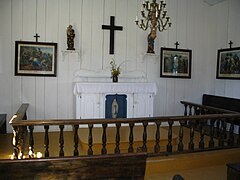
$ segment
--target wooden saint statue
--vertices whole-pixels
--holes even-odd
[[[67,50],[75,50],[74,45],[75,32],[74,31],[72,27],[72,25],[69,25],[67,29],[67,46],[68,46]]]

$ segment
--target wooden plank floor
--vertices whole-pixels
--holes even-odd
[[[146,169],[146,173],[145,178],[147,180],[172,180],[172,177],[176,174],[180,174],[187,180],[225,180],[227,175],[227,169],[225,164],[217,164],[213,165],[210,165],[206,167],[195,167],[188,169],[180,168],[179,171],[176,167],[173,172],[170,170],[165,172],[155,173],[157,172],[151,173],[152,169]],[[11,146],[12,138],[12,134],[0,134],[0,159],[6,158],[9,159],[12,152],[12,144]],[[49,132],[50,148],[49,146],[51,156],[58,156],[59,150],[59,133],[51,132],[50,134]],[[69,131],[64,133],[64,143],[65,149],[64,147],[65,156],[72,156],[73,152],[73,132]],[[43,148],[44,140],[44,133],[34,133],[34,146],[35,152],[44,152],[44,146]],[[156,161],[171,161],[173,156],[163,158],[161,157]],[[198,147],[199,138],[197,134],[195,135],[196,145]],[[181,159],[176,160],[175,164],[169,165],[173,167],[178,165],[178,161],[184,161]],[[189,131],[186,129],[184,129],[184,135],[189,137]],[[82,150],[81,144],[79,144],[79,148],[81,153],[86,154]],[[188,140],[186,138],[184,141],[185,146],[187,147]],[[173,129],[174,134],[178,134],[178,129]],[[151,158],[146,162],[151,164]],[[235,158],[240,160],[240,156]],[[69,146],[71,148],[65,148]],[[192,156],[191,154],[187,156]],[[161,169],[161,165],[159,168]]]

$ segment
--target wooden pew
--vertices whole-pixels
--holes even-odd
[[[0,173],[2,179],[144,179],[146,163],[147,153],[138,153],[130,154],[119,154],[109,155],[89,156],[71,157],[40,159],[31,159],[9,160],[0,160]]]
[[[217,96],[213,95],[203,94],[202,99],[202,105],[210,106],[227,110],[231,111],[240,112],[240,99],[234,98],[225,97],[221,96]],[[240,125],[240,123],[239,121],[235,121],[234,124],[239,125]]]

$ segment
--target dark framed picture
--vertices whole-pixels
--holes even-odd
[[[184,49],[164,48],[162,46],[161,50],[161,54],[160,73],[160,77],[180,78],[191,78],[191,66],[192,54],[192,50]]]
[[[238,47],[234,48],[222,49],[218,50],[217,63],[217,69],[216,78],[219,79],[240,79],[240,47]]]
[[[16,41],[15,44],[15,75],[18,76],[54,76],[55,78],[57,71],[57,43],[39,42],[20,41]]]

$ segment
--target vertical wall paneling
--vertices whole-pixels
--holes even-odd
[[[91,64],[90,66],[92,70],[98,70],[102,69],[102,59],[103,53],[102,49],[103,39],[102,25],[103,21],[103,6],[104,0],[97,0],[99,1],[94,1],[94,2],[91,9],[93,10],[92,15],[92,20],[91,18],[92,25],[92,29],[91,38],[92,36],[91,43],[91,49],[92,59]]]
[[[69,86],[71,86],[71,83],[69,83],[69,73],[68,75],[69,68],[69,64],[74,62],[75,60],[74,59],[70,59],[71,55],[71,53],[66,53],[68,54],[63,55],[63,51],[67,49],[67,33],[66,35],[67,27],[71,24],[73,27],[73,29],[76,29],[73,23],[70,19],[72,14],[71,10],[70,5],[73,2],[70,0],[61,0],[59,3],[59,19],[58,30],[59,28],[58,46],[59,50],[58,51],[59,55],[57,56],[59,57],[58,62],[58,73],[57,77],[58,81],[57,86],[58,90],[58,94],[57,100],[58,98],[58,105],[57,103],[58,110],[57,110],[59,119],[60,118],[68,118],[69,106],[69,102],[71,95],[70,93],[69,95]]]
[[[176,22],[176,42],[177,40],[180,44],[179,48],[182,49],[188,49],[190,48],[186,47],[186,40],[187,40],[185,31],[186,32],[187,31],[186,27],[187,21],[186,16],[187,18],[187,0],[182,0],[184,1],[177,1]],[[182,108],[181,104],[179,104],[180,101],[185,98],[185,82],[190,80],[182,79],[180,79],[175,81],[175,93],[174,91],[175,96],[174,101],[175,99],[174,109],[174,113],[177,114],[181,114],[182,112]]]
[[[15,62],[15,41],[18,41],[23,39],[23,1],[21,0],[12,0],[12,4],[11,11],[12,15],[11,16],[11,41],[11,49],[8,50],[7,53],[11,53],[11,59],[7,59],[6,61],[10,61],[11,62],[11,66],[8,72],[10,74],[8,74],[11,78],[11,88],[10,86],[11,92],[11,93],[12,112],[7,115],[9,115],[9,119],[17,110],[20,106],[22,102],[22,77],[18,76],[14,76]],[[8,124],[8,130],[12,129],[11,128]]]
[[[92,10],[93,4],[93,0],[83,0],[83,7],[85,7],[81,10],[83,10],[82,17],[82,54],[82,67],[83,69],[87,69],[90,67],[92,59],[92,52],[91,48],[92,38],[92,16],[93,8]]]
[[[127,0],[123,0],[119,1],[116,1],[116,9],[115,22],[115,26],[122,26],[124,30],[120,31],[115,31],[115,42],[114,48],[115,56],[115,60],[118,65],[122,63],[122,62],[126,60],[126,51],[127,33],[128,29],[127,24],[127,16],[129,19],[128,11]],[[124,12],[126,13],[123,13]]]
[[[123,66],[124,66],[123,68],[127,71],[129,71],[136,70],[136,66],[137,60],[136,62],[137,57],[136,48],[136,33],[137,27],[135,23],[136,12],[138,11],[137,7],[137,2],[136,0],[134,1],[127,1],[127,4],[125,8],[127,8],[127,16],[125,17],[127,22],[126,21],[126,26],[123,30],[127,31],[126,32],[126,43],[124,48],[126,48],[126,55],[124,59],[126,62]],[[121,12],[122,14],[124,13],[122,12]]]
[[[43,77],[36,77],[36,90],[35,88],[36,94],[36,115],[36,119],[43,119],[45,118],[44,114],[45,115],[45,93],[44,88],[45,90],[45,78]],[[46,40],[45,27],[46,29],[46,0],[37,0],[36,3],[37,8],[36,19],[36,24],[37,24],[35,32],[39,34],[40,36],[39,41],[41,42],[45,42]]]
[[[10,114],[11,112],[11,73],[11,69],[12,65],[11,60],[11,24],[11,17],[12,19],[11,13],[11,9],[12,5],[11,1],[5,0],[0,2],[0,22],[2,26],[1,27],[2,31],[0,31],[0,82],[1,86],[0,93],[0,101],[5,103],[0,103],[0,113],[5,114]],[[8,126],[7,129],[11,129]],[[4,61],[7,59],[9,61]]]
[[[171,15],[172,19],[171,20],[173,25],[169,30],[169,39],[168,37],[169,43],[168,41],[169,47],[174,47],[174,43],[176,42],[177,38],[177,27],[178,29],[177,22],[177,18],[178,13],[177,0],[172,0],[174,1],[169,1],[167,5],[168,9],[168,11]],[[166,114],[174,114],[175,95],[175,83],[176,79],[172,78],[168,78],[166,82],[166,89],[167,87],[166,96],[167,100],[166,101]]]
[[[239,10],[240,6],[240,1],[237,1],[229,0],[229,9],[228,28],[228,43],[230,40],[234,42],[233,47],[240,47],[240,37],[234,35],[239,34],[240,30],[240,26],[237,26],[240,16]],[[239,80],[228,80],[225,85],[226,93],[225,95],[228,96],[237,97],[235,98],[240,98],[239,83],[240,85]]]
[[[30,41],[35,41],[34,36],[36,32],[36,0],[35,1],[31,0],[23,0],[23,40]],[[31,76],[27,77],[22,77],[22,101],[30,104],[29,108],[29,112],[28,115],[30,119],[35,119],[36,117],[36,79],[34,76]]]
[[[230,80],[216,79],[217,49],[229,47],[228,43],[231,39],[236,47],[240,45],[239,33],[240,29],[239,19],[240,15],[238,8],[240,4],[239,0],[228,0],[211,6],[201,0],[166,0],[168,14],[171,18],[172,26],[169,30],[157,33],[157,37],[155,41],[156,56],[147,54],[147,36],[151,30],[143,31],[135,25],[135,16],[141,17],[140,11],[143,0],[103,0],[0,0],[0,21],[4,26],[0,28],[0,83],[5,85],[0,87],[0,113],[8,113],[8,121],[22,103],[29,102],[28,119],[74,118],[73,84],[74,72],[79,69],[98,70],[110,68],[110,61],[113,57],[119,65],[122,61],[128,61],[122,67],[124,71],[138,70],[146,73],[148,82],[156,82],[158,90],[154,103],[154,116],[183,114],[182,106],[178,104],[180,100],[188,100],[196,102],[200,102],[203,93],[207,93],[240,98],[239,89],[239,80]],[[21,40],[30,41],[35,41],[34,36],[36,32],[40,35],[39,41],[58,43],[57,77],[14,76],[15,58],[15,41]],[[160,78],[160,47],[174,47],[177,40],[180,44],[180,48],[192,49],[192,79]],[[102,24],[110,24],[110,16],[115,16],[115,25],[123,26],[123,31],[115,31],[115,55],[109,55],[109,40],[110,34],[108,30],[102,30]],[[67,47],[67,41],[66,30],[69,24],[72,24],[75,31],[75,48],[80,51],[80,56],[75,53],[68,53],[64,58],[62,53]],[[12,131],[9,125],[8,132]]]
[[[216,15],[217,13],[216,22],[217,26],[216,31],[216,52],[217,54],[217,50],[223,48],[227,48],[228,38],[228,28],[229,10],[230,12],[229,5],[229,1],[223,1],[225,2],[216,5]],[[225,88],[226,80],[220,79],[216,79],[215,82],[215,94],[218,95],[225,95]],[[217,62],[217,57],[216,60]]]
[[[78,56],[76,53],[70,54],[72,56],[69,56],[69,61],[68,78],[66,84],[68,85],[64,88],[68,89],[65,95],[66,97],[67,107],[65,111],[62,112],[64,112],[67,110],[68,117],[73,117],[74,108],[73,103],[73,92],[72,94],[73,85],[72,83],[74,72],[80,68],[81,68],[81,62],[82,60],[81,55],[82,53],[81,52],[83,44],[81,44],[82,38],[85,34],[82,34],[82,26],[84,26],[82,23],[82,17],[83,1],[81,0],[70,0],[70,23],[74,25],[73,26],[75,31],[75,48],[80,51],[80,54]],[[66,95],[67,93],[67,97]]]
[[[49,42],[58,42],[59,30],[59,1],[57,0],[47,0],[46,7],[46,41]],[[57,116],[58,112],[58,106],[57,108],[58,102],[58,90],[57,85],[58,81],[57,77],[46,77],[45,80],[45,90],[44,88],[45,94],[45,106],[44,104],[45,112],[45,118],[49,119],[59,117]],[[58,47],[58,60],[60,51]],[[59,67],[59,64],[56,66]]]
[[[136,40],[137,58],[137,69],[142,70],[140,71],[146,72],[146,64],[145,55],[147,51],[147,37],[150,32],[150,30],[148,29],[145,31],[137,27],[136,30]],[[140,20],[141,18],[141,8],[143,1],[141,0],[137,0],[137,15]]]

